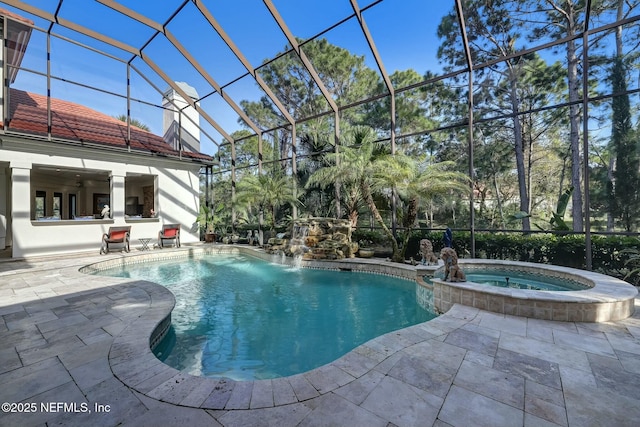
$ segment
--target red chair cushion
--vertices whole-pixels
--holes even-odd
[[[165,237],[170,238],[175,237],[177,233],[177,229],[166,229],[163,234],[164,236]]]
[[[125,237],[127,232],[125,231],[115,231],[110,234],[109,239],[114,241],[119,240],[124,240]]]

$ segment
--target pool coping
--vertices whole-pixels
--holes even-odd
[[[434,331],[439,331],[443,336],[447,332],[468,323],[469,310],[480,309],[466,304],[453,304],[446,310],[446,316],[441,316],[424,323],[379,336],[361,345],[334,361],[309,371],[291,376],[268,380],[238,381],[227,378],[207,378],[184,373],[161,362],[152,352],[152,341],[157,342],[167,330],[175,301],[173,294],[161,285],[150,282],[138,282],[145,290],[151,299],[149,307],[134,321],[115,337],[108,354],[108,360],[112,373],[129,388],[157,400],[181,406],[213,410],[224,410],[265,408],[307,401],[334,391],[364,376],[373,369],[392,361],[395,355],[409,347],[434,338]],[[121,258],[114,258],[82,267],[79,272],[153,260],[175,259],[222,253],[243,253],[267,260],[280,261],[278,257],[253,248],[230,245],[216,245],[209,247],[192,247],[170,252],[155,252]],[[388,262],[378,259],[347,260],[329,261],[303,261],[303,267],[356,271],[366,271],[414,280],[429,269]],[[606,276],[596,273],[584,272],[594,283],[596,291],[605,289],[607,285]],[[445,282],[443,287],[462,288],[470,284]],[[558,271],[567,271],[564,267],[551,266]],[[261,392],[273,398],[260,399]],[[293,265],[294,260],[284,259],[285,263]],[[632,304],[637,290],[629,285],[635,293],[631,300]],[[276,388],[278,399],[274,398]]]

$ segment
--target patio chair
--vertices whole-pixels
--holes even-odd
[[[109,252],[110,244],[124,244],[124,248],[126,252],[130,252],[130,247],[129,243],[131,226],[120,226],[116,227],[110,227],[108,233],[104,233],[102,237],[102,245],[100,250],[100,254],[107,253]]]
[[[158,234],[158,245],[160,248],[164,248],[164,240],[174,240],[175,243],[175,247],[180,247],[180,224],[163,224],[162,229]]]

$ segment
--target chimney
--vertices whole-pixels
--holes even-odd
[[[6,66],[0,66],[0,82],[3,82],[4,86],[0,91],[0,121],[4,121],[4,119],[11,119],[8,116],[9,112],[4,112],[4,96],[9,94],[8,90],[10,85],[14,83],[31,36],[33,21],[22,17],[7,10],[0,8],[0,40],[6,33],[6,40],[2,40],[6,50],[0,48],[0,64],[6,64]],[[3,29],[4,17],[6,17],[7,29]],[[6,57],[3,56],[6,51]]]
[[[200,152],[200,140],[199,115],[195,109],[189,105],[180,94],[176,92],[173,88],[169,88],[163,95],[163,105],[164,109],[163,118],[163,139],[176,150],[179,150],[181,144],[184,151],[196,152]],[[198,100],[199,96],[194,88],[184,82],[176,82],[177,86],[194,101]]]

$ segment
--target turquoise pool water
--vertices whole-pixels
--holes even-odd
[[[478,284],[508,288],[530,290],[561,291],[571,291],[588,289],[589,287],[576,281],[567,279],[563,279],[541,274],[530,273],[501,269],[482,268],[484,269],[470,269],[465,272],[467,280]]]
[[[176,298],[176,306],[172,314],[172,326],[167,336],[155,350],[156,356],[171,366],[192,374],[211,377],[226,377],[238,380],[268,379],[301,373],[333,361],[359,345],[379,335],[432,319],[436,315],[421,308],[416,302],[414,282],[373,274],[290,268],[239,255],[218,255],[199,259],[137,264],[105,271],[99,274],[148,280],[162,284],[172,291]]]

